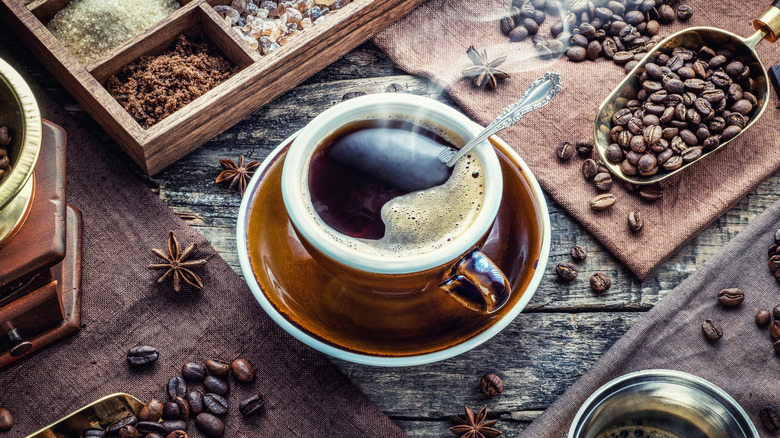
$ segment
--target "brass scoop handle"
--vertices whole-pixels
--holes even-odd
[[[760,17],[755,19],[753,22],[754,27],[757,31],[766,33],[763,38],[770,42],[774,42],[778,39],[778,35],[780,32],[780,0],[774,0],[771,5]]]

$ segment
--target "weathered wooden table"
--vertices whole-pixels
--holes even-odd
[[[552,221],[552,254],[542,283],[526,310],[500,334],[480,347],[458,357],[430,365],[407,368],[375,368],[333,360],[336,366],[396,423],[414,437],[448,437],[449,416],[462,414],[464,404],[476,409],[487,403],[492,418],[501,418],[497,426],[507,436],[516,436],[590,367],[623,333],[661,298],[707,260],[779,196],[776,188],[780,174],[775,174],[641,282],[609,253],[556,203],[547,199]],[[389,84],[400,83],[408,93],[425,95],[453,105],[445,92],[423,79],[404,74],[372,44],[367,42],[167,169],[147,181],[150,187],[182,218],[204,235],[239,274],[235,242],[235,228],[240,196],[213,182],[220,171],[219,159],[245,157],[262,161],[279,143],[325,109],[341,101],[347,91],[383,92]],[[137,168],[73,99],[8,31],[0,31],[0,58],[13,58],[81,123],[124,158],[129,167]],[[560,282],[555,274],[556,263],[569,260],[569,249],[577,243],[590,251],[576,282]],[[488,398],[479,391],[479,378],[486,372],[495,372],[505,379],[505,392],[496,398]],[[613,282],[610,291],[597,295],[590,290],[588,279],[596,271],[608,273]]]

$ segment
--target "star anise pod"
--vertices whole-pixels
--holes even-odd
[[[454,416],[450,417],[452,421],[458,425],[449,428],[452,433],[462,438],[494,438],[502,434],[502,432],[492,427],[496,424],[498,420],[485,421],[487,416],[487,405],[483,407],[475,417],[474,411],[467,406],[464,406],[465,412],[465,418]]]
[[[168,269],[157,281],[159,284],[172,276],[173,290],[178,293],[181,289],[181,281],[182,279],[187,283],[198,289],[202,289],[203,285],[200,278],[193,272],[189,268],[201,266],[206,264],[206,260],[202,259],[192,260],[187,260],[197,246],[196,242],[191,243],[182,251],[180,251],[180,245],[173,231],[169,231],[168,246],[168,254],[158,248],[150,250],[159,257],[165,260],[165,263],[153,264],[148,265],[148,269]]]
[[[216,179],[216,183],[221,183],[226,181],[230,181],[229,189],[232,189],[238,186],[239,193],[243,196],[248,182],[256,170],[260,163],[257,161],[252,161],[246,164],[243,154],[238,159],[238,164],[229,159],[220,159],[220,162],[224,170],[220,173]]]
[[[467,50],[467,54],[472,61],[474,65],[467,68],[462,71],[463,76],[472,79],[473,85],[481,89],[487,87],[494,90],[497,86],[497,80],[509,78],[509,74],[498,68],[505,60],[506,55],[490,61],[484,48],[481,53],[472,46]]]

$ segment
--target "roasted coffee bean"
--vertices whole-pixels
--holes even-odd
[[[777,249],[780,248],[777,244],[774,244],[770,246],[768,250],[768,257],[772,257],[773,255],[777,255]]]
[[[682,151],[680,155],[683,161],[687,163],[695,160],[701,157],[703,150],[701,147],[692,147],[686,149]]]
[[[763,327],[767,326],[770,322],[771,321],[771,317],[770,313],[766,310],[761,310],[756,313],[755,318],[755,322],[758,326]]]
[[[205,362],[206,367],[211,374],[219,377],[227,375],[230,371],[230,364],[219,360],[214,360],[210,359]]]
[[[780,340],[780,320],[774,320],[770,325],[770,333],[774,340]]]
[[[501,18],[499,22],[500,28],[500,29],[505,35],[509,35],[509,34],[515,26],[515,22],[513,18],[510,16],[508,16]]]
[[[780,429],[780,415],[776,409],[772,406],[768,406],[759,411],[759,417],[762,423],[766,429],[770,432],[772,432]]]
[[[780,269],[780,255],[774,255],[769,258],[768,265],[769,269],[771,272],[775,272]]]
[[[261,394],[256,394],[240,402],[239,409],[240,413],[245,416],[251,416],[256,415],[263,410],[265,402]],[[490,396],[500,394],[503,390],[503,383],[499,377],[492,374],[486,374],[481,381],[482,392]],[[492,378],[486,381],[487,376],[495,376],[496,380]],[[482,382],[486,382],[486,386],[482,386]]]
[[[633,53],[625,51],[619,51],[614,54],[613,58],[612,58],[614,62],[618,64],[623,65],[633,60],[635,58],[634,57]]]
[[[139,421],[135,426],[141,435],[142,434],[147,435],[152,433],[156,433],[162,435],[166,433],[165,427],[157,421]]]
[[[611,281],[607,275],[599,272],[592,275],[590,279],[590,284],[592,289],[596,292],[603,292],[607,290],[611,287]]]
[[[686,21],[692,17],[693,13],[693,9],[691,6],[687,5],[679,5],[676,12],[677,18],[681,21]]]
[[[753,106],[749,100],[745,99],[741,99],[733,104],[731,108],[732,111],[744,115],[748,114],[752,110]]]
[[[118,437],[121,438],[138,438],[139,436],[139,432],[134,426],[128,425],[119,429],[118,433]]]
[[[558,144],[556,151],[556,155],[560,160],[565,161],[570,159],[574,155],[575,149],[571,143],[567,141],[563,141]]]
[[[342,101],[344,101],[352,99],[358,97],[367,95],[367,93],[362,91],[352,91],[354,92],[349,92],[345,93],[342,97]]]
[[[163,419],[168,420],[176,420],[183,419],[179,417],[181,413],[179,405],[173,402],[174,401],[170,401],[164,404]]]
[[[227,381],[221,379],[213,376],[208,376],[204,379],[203,384],[204,388],[210,392],[218,394],[223,396],[228,394],[230,389]]]
[[[195,390],[188,393],[185,399],[189,407],[190,413],[191,416],[195,416],[203,411],[204,407],[204,401],[202,393],[199,391]]]
[[[139,420],[133,415],[129,415],[117,420],[110,424],[106,427],[106,431],[110,434],[117,434],[120,429],[125,426],[135,426]]]
[[[619,163],[623,158],[623,152],[619,145],[613,142],[607,149],[605,154],[608,161],[612,163]]]
[[[723,331],[721,326],[716,320],[712,319],[706,319],[702,324],[702,330],[704,334],[708,339],[713,341],[721,338],[723,334]]]
[[[189,436],[186,431],[180,430],[175,430],[164,437],[167,438],[189,438]]]
[[[743,129],[739,126],[735,125],[727,126],[723,131],[720,136],[720,142],[722,143],[730,140],[738,135]]]
[[[728,307],[732,307],[737,306],[743,302],[744,298],[744,292],[737,288],[729,288],[721,290],[718,294],[718,301],[724,306]]]
[[[203,365],[195,363],[190,362],[183,365],[181,371],[182,377],[186,380],[200,382],[205,378],[207,373],[206,369]]]
[[[231,364],[231,370],[234,376],[239,382],[243,383],[247,383],[251,382],[255,380],[255,371],[251,364],[247,359],[239,358],[234,360]]]
[[[582,174],[585,179],[589,180],[596,176],[598,172],[598,166],[595,160],[591,159],[588,159],[583,162],[582,169]]]
[[[578,153],[582,156],[590,156],[594,148],[594,144],[593,140],[587,139],[581,139],[576,142],[575,147]]]
[[[525,27],[530,35],[535,35],[538,33],[539,29],[539,25],[534,19],[529,17],[530,18],[524,18],[521,22],[522,26]]]
[[[166,435],[164,434],[153,432],[155,433],[150,433],[145,436],[145,438],[165,438]]]
[[[0,432],[6,432],[12,429],[14,425],[14,421],[13,416],[9,410],[4,408],[0,408]]]
[[[216,415],[224,415],[228,413],[229,407],[228,401],[225,398],[218,394],[212,393],[206,393],[203,397],[204,403],[204,407],[210,412]]]
[[[154,347],[148,346],[136,346],[128,350],[126,358],[129,364],[135,366],[146,365],[155,362],[159,357],[159,352]]]
[[[187,422],[180,420],[166,420],[161,423],[165,429],[167,434],[168,434],[176,430],[182,430],[187,431]]]
[[[177,396],[181,397],[185,396],[187,391],[186,384],[183,378],[178,376],[173,376],[169,381],[167,385],[167,392],[170,398],[176,397]]]
[[[597,40],[592,40],[594,41],[590,41],[586,49],[587,58],[594,61],[598,58],[601,53],[602,49],[601,43]]]
[[[616,197],[610,193],[598,195],[590,200],[590,205],[591,209],[595,211],[604,211],[610,209],[614,205],[616,201]]]
[[[597,174],[594,178],[594,185],[598,190],[603,191],[608,191],[612,188],[613,181],[610,173],[602,172]]]
[[[570,263],[566,262],[560,262],[556,267],[556,272],[558,276],[564,279],[569,281],[573,280],[577,277],[578,271],[576,266]]]
[[[650,176],[655,174],[658,170],[658,165],[656,156],[649,153],[647,153],[642,155],[637,165],[640,175],[646,176]]]
[[[643,218],[640,211],[634,210],[628,214],[627,218],[629,229],[634,232],[639,232],[643,227]]]
[[[529,31],[523,25],[519,25],[512,29],[509,34],[510,41],[515,42],[519,42],[525,40],[529,35]],[[583,48],[582,53],[582,58],[580,61],[585,59],[585,51]],[[568,58],[573,60],[571,57]]]
[[[97,437],[101,438],[106,437],[107,433],[105,430],[99,429],[88,429],[84,432],[84,436],[85,438],[92,437]]]
[[[773,307],[772,313],[775,319],[780,319],[780,305]]]
[[[491,373],[487,373],[480,378],[480,388],[485,395],[493,397],[501,394],[504,388],[504,384],[501,378],[495,374]],[[250,407],[252,403],[250,400],[254,399],[255,404],[259,403],[261,408],[264,403],[262,397],[258,394],[249,399],[248,399],[241,403],[240,410],[244,415],[244,406]],[[248,411],[246,415],[251,415]]]
[[[570,252],[571,258],[577,261],[582,261],[586,259],[587,255],[587,250],[583,247],[579,245],[576,245],[571,248]]]
[[[640,189],[639,192],[641,198],[647,201],[653,202],[658,200],[662,198],[663,194],[662,189],[654,185],[649,186],[645,186]]]
[[[196,418],[196,427],[208,437],[222,437],[224,434],[224,423],[214,415],[205,412],[200,414]]]
[[[683,158],[679,155],[674,155],[663,161],[662,167],[668,171],[672,171],[677,169],[681,167],[683,163]]]
[[[138,418],[142,421],[150,421],[155,422],[159,421],[162,417],[164,409],[163,403],[159,400],[155,399],[151,399],[144,405],[140,411]]]

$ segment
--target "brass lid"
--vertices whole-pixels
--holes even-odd
[[[8,152],[11,159],[11,171],[0,184],[0,211],[8,205],[23,189],[33,173],[33,169],[37,160],[42,140],[42,124],[40,112],[32,91],[23,78],[4,60],[0,59],[0,125],[7,124],[11,130],[12,141],[8,148]]]

